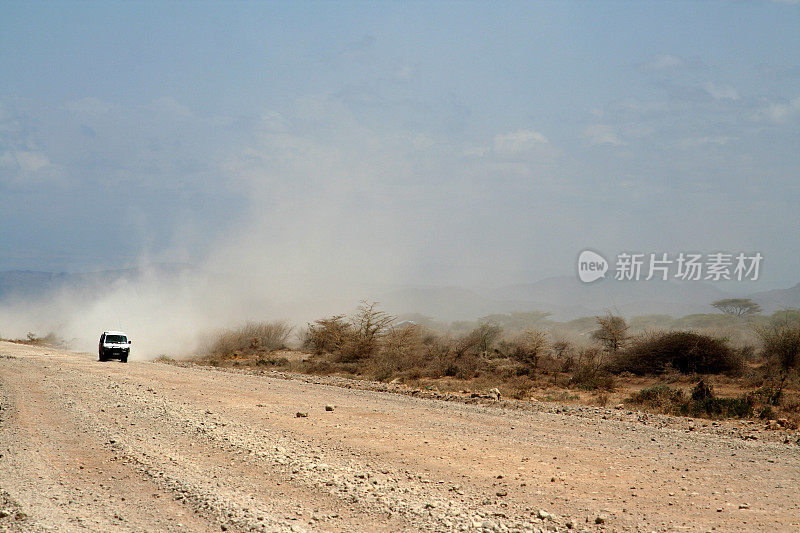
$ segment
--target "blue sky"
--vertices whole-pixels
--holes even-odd
[[[402,2],[69,3],[7,2],[0,4],[0,269],[89,270],[127,266],[146,260],[199,262],[217,267],[227,259],[251,267],[304,271],[322,263],[346,277],[383,283],[502,284],[572,273],[577,254],[587,246],[604,252],[757,251],[764,253],[763,282],[774,287],[800,282],[800,6],[790,2]]]

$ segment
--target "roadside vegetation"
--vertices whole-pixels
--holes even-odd
[[[18,339],[9,338],[0,338],[3,341],[29,345],[51,347],[65,349],[69,347],[69,342],[52,332],[42,336],[33,332],[28,332],[25,339],[17,338]]]
[[[732,308],[720,314],[691,315],[676,319],[665,315],[634,316],[630,321],[613,314],[564,322],[551,321],[549,313],[535,312],[490,315],[474,322],[441,323],[420,315],[390,316],[374,303],[364,302],[351,314],[320,318],[296,332],[284,322],[252,322],[208,335],[195,361],[202,364],[342,376],[405,384],[411,387],[470,393],[495,389],[505,398],[589,402],[600,405],[626,405],[657,412],[696,417],[721,418],[786,418],[795,427],[800,419],[800,310],[785,310],[767,316]],[[747,307],[747,302],[725,303]]]

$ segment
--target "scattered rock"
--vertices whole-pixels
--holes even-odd
[[[308,417],[308,413],[306,412],[297,412],[296,415],[297,418],[303,418]]]
[[[594,522],[596,524],[604,524],[606,523],[608,518],[607,515],[601,513],[596,516]]]
[[[334,406],[329,404],[327,405],[325,405],[325,411],[334,411]]]

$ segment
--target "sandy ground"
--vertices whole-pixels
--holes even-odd
[[[653,415],[542,404],[541,408],[511,409],[486,402],[474,405],[288,379],[146,362],[98,363],[95,356],[0,342],[0,531],[569,531],[800,531],[800,447],[789,434],[780,438],[754,429],[746,435],[707,424],[692,429]]]

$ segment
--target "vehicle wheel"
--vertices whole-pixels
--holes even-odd
[[[123,355],[122,357],[121,355],[120,361],[123,363],[127,363],[128,359],[128,357],[127,355]]]
[[[101,362],[103,362],[107,361],[107,359],[101,352],[99,355],[99,359],[97,359]]]

